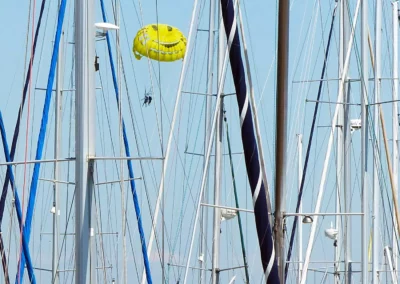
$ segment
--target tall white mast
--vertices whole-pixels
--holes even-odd
[[[123,271],[122,283],[125,284],[127,283],[127,261],[126,238],[126,218],[125,201],[126,193],[125,195],[124,173],[124,169],[125,161],[121,159],[120,162],[120,182],[121,204],[121,212],[122,220],[121,224],[122,230],[122,245],[123,251],[122,255]],[[116,56],[117,82],[119,97],[118,103],[119,117],[119,135],[120,157],[124,156],[124,148],[122,122],[122,99],[121,76],[121,65],[120,42],[120,31],[118,28],[116,31]],[[121,10],[120,0],[115,0],[115,21],[117,26],[120,26],[120,8]]]
[[[219,111],[217,121],[215,147],[215,158],[214,195],[214,204],[216,207],[214,209],[214,217],[213,240],[213,245],[212,276],[212,284],[219,284],[219,260],[220,238],[220,223],[221,209],[216,206],[220,205],[220,199],[221,177],[222,172],[221,168],[222,148],[222,143],[223,111],[223,97],[221,97],[221,102],[219,107]]]
[[[210,0],[209,15],[208,47],[208,55],[207,78],[207,91],[206,100],[205,123],[204,159],[204,163],[206,160],[205,156],[208,146],[211,128],[211,113],[212,99],[214,72],[214,37],[215,22],[216,0]],[[207,241],[208,229],[207,230],[208,213],[207,208],[205,211],[201,210],[201,217],[200,246],[200,279],[199,284],[206,280],[205,271],[207,260],[206,254],[207,248]],[[207,183],[202,198],[204,203],[208,203],[208,192]],[[213,241],[213,251],[212,264],[213,268],[212,273],[214,279],[214,267],[216,259],[214,255],[216,253],[214,243]],[[214,227],[213,240],[215,238],[215,215],[214,218]],[[214,208],[214,215],[218,213],[218,208]],[[216,197],[214,194],[214,200]]]
[[[367,103],[368,95],[367,91],[368,85],[368,15],[368,1],[362,1],[361,24],[361,126],[361,188],[362,196],[361,205],[362,209],[361,236],[361,283],[368,283],[368,233],[369,229],[368,222],[368,199],[369,197],[366,178],[367,176],[367,157],[366,157],[368,141],[367,128],[368,130],[367,113]]]
[[[351,171],[350,164],[351,137],[349,120],[350,110],[350,104],[343,104],[342,123],[342,129],[338,131],[342,137],[342,141],[343,145],[341,149],[342,152],[338,152],[338,156],[343,159],[342,164],[338,164],[340,172],[340,180],[343,179],[343,183],[339,182],[343,187],[344,213],[350,213],[351,209],[351,188],[350,175]],[[351,252],[351,216],[345,214],[344,219],[343,237],[344,245],[345,269],[345,283],[350,284],[352,275]],[[342,31],[341,46],[344,51],[347,51],[349,46],[350,33],[349,29],[350,29],[349,0],[342,0],[341,6],[342,10],[341,14],[342,22]],[[343,102],[348,103],[350,102],[350,96],[348,79],[348,73],[344,79],[345,80],[345,84],[343,92]],[[341,64],[342,69],[345,61],[345,55],[342,51]],[[341,221],[337,219],[338,226]],[[341,253],[337,252],[336,255]]]
[[[299,260],[298,267],[298,279],[297,283],[300,284],[301,282],[301,277],[303,264],[302,263],[303,259],[302,232],[302,216],[299,215],[299,216],[295,218],[298,218],[298,262]],[[297,134],[298,140],[298,181],[299,191],[300,189],[301,181],[303,173],[303,156],[302,152],[303,146],[302,141],[303,135],[301,134]],[[299,213],[300,215],[302,212],[302,205],[300,202]]]
[[[340,213],[341,211],[340,201],[343,184],[343,180],[342,175],[343,171],[342,167],[343,149],[343,129],[339,126],[343,125],[343,114],[344,104],[339,110],[338,116],[338,120],[337,124],[339,125],[337,132],[337,144],[336,167],[336,213]],[[339,77],[340,79],[343,73],[343,67],[345,58],[344,49],[345,51],[344,44],[345,41],[344,36],[344,19],[345,9],[344,0],[341,0],[339,8],[340,13],[339,14],[339,67]],[[334,260],[335,261],[334,268],[335,266],[334,272],[336,272],[340,266],[337,262],[340,258],[340,251],[336,246]],[[344,238],[345,230],[340,230],[337,236],[337,244],[340,244],[340,237],[343,236]],[[335,227],[340,229],[340,216],[335,216]],[[337,280],[338,276],[336,273],[334,277],[335,278],[334,283],[339,284]],[[347,277],[345,273],[345,280]]]
[[[337,213],[344,212],[349,214],[350,208],[350,200],[349,195],[351,194],[350,183],[350,166],[349,166],[351,135],[349,127],[349,122],[350,106],[344,103],[340,108],[338,118],[337,152],[336,163],[337,161],[337,173],[336,171],[337,180],[336,209]],[[348,0],[342,0],[340,3],[340,25],[339,68],[339,77],[345,76],[344,80],[343,99],[344,102],[349,102],[350,96],[348,89],[347,74],[343,74],[343,70],[346,58],[346,51],[348,50],[350,37],[350,21]],[[335,272],[339,270],[340,252],[341,237],[343,238],[344,252],[344,278],[346,284],[351,283],[351,261],[350,230],[347,229],[350,227],[350,216],[344,215],[344,229],[340,230],[336,240],[337,245],[335,249]],[[336,229],[341,227],[341,218],[336,215],[335,220]],[[339,282],[339,275],[335,273],[335,283]],[[343,207],[342,209],[340,199],[343,195]]]
[[[223,129],[223,103],[224,97],[221,95],[221,102],[219,106],[219,111],[217,121],[215,147],[215,168],[214,185],[214,203],[216,206],[220,205],[220,197],[221,179],[220,177],[222,172],[221,168],[222,166],[221,162],[222,156],[222,146],[223,142],[222,137]],[[213,284],[219,283],[219,274],[218,270],[219,262],[220,236],[220,231],[221,209],[215,206],[214,211],[214,224],[213,247],[212,281]],[[220,4],[218,4],[219,9],[218,10],[219,19],[218,36],[217,76],[218,89],[222,89],[220,85],[222,82],[222,73],[225,44],[225,34]]]
[[[96,283],[95,270],[96,260],[93,256],[95,243],[94,222],[92,222],[92,200],[94,185],[93,176],[95,148],[95,111],[94,62],[95,57],[94,48],[95,35],[94,30],[94,11],[95,9],[94,0],[75,0],[75,60],[76,64],[75,73],[76,95],[75,104],[76,117],[75,128],[75,150],[76,154],[75,171],[76,186],[75,195],[75,283],[78,284]]]
[[[374,158],[373,161],[373,238],[372,236],[373,241],[372,245],[373,251],[372,279],[374,284],[379,283],[378,271],[379,265],[379,244],[378,240],[380,239],[379,232],[379,202],[380,204],[379,191],[378,163],[379,147],[379,108],[377,104],[374,108],[374,132],[376,139],[373,143]],[[381,24],[382,4],[381,0],[376,0],[376,16],[375,37],[376,35],[375,44],[375,51],[374,74],[374,85],[375,89],[374,98],[375,103],[379,103],[380,95],[380,91],[381,83],[380,85],[381,71]],[[367,127],[367,124],[362,124],[362,127]]]
[[[332,120],[331,131],[328,142],[321,178],[314,214],[319,214],[327,176],[327,171],[331,153],[333,141],[333,137],[335,132],[337,123],[338,113],[340,106],[341,105],[337,104],[335,110]],[[352,20],[353,25],[351,31],[348,49],[346,50],[346,54],[345,61],[343,67],[343,75],[340,79],[337,102],[339,103],[342,102],[345,83],[345,79],[349,66],[351,50],[353,42],[355,27],[356,24],[361,0],[358,0],[354,15],[353,22]],[[307,273],[310,260],[311,252],[313,247],[318,221],[318,215],[314,215],[314,220],[311,226],[311,230],[304,261],[303,267],[303,271],[301,277],[301,284],[305,284],[307,279]]]
[[[169,158],[173,137],[178,111],[183,85],[190,56],[189,57],[191,50],[193,37],[198,18],[197,18],[199,9],[198,8],[198,0],[194,0],[193,8],[192,12],[190,28],[188,37],[186,51],[186,55],[183,60],[180,76],[176,99],[175,102],[171,125],[166,148],[161,179],[156,203],[153,218],[153,222],[150,235],[149,241],[147,247],[147,254],[150,255],[152,250],[152,247],[155,236],[155,232],[157,225],[158,216],[160,208],[160,206],[164,191],[164,182],[166,173],[168,166]],[[144,284],[146,280],[145,277],[145,270],[143,269],[142,275],[142,279],[141,283]]]
[[[63,77],[63,67],[64,69],[63,60],[63,29],[61,33],[57,63],[56,78],[56,86],[55,109],[55,132],[54,153],[54,157],[56,161],[61,157],[62,147],[61,131],[62,119],[62,99]],[[56,162],[54,163],[53,200],[52,212],[53,214],[53,223],[52,242],[53,246],[52,251],[52,284],[58,284],[59,280],[58,269],[58,255],[59,219],[59,183],[60,163]],[[61,1],[59,1],[59,6],[61,5]]]
[[[392,6],[393,24],[393,64],[393,83],[392,96],[393,102],[392,109],[393,123],[392,121],[393,141],[392,145],[393,149],[393,177],[395,190],[397,199],[398,195],[398,165],[399,161],[398,150],[398,129],[399,125],[397,99],[398,101],[398,85],[399,81],[398,76],[398,15],[398,1],[394,1]],[[394,267],[396,274],[398,269],[398,251],[397,240],[398,232],[396,232],[396,226],[394,226],[393,235],[393,251]],[[393,220],[396,225],[396,218],[394,215]]]
[[[212,252],[212,283],[215,284],[219,283],[219,261],[220,239],[220,217],[221,211],[218,207],[220,204],[221,173],[222,133],[223,99],[222,97],[219,112],[215,140],[215,159],[214,182],[214,204],[216,207],[214,208],[213,225]],[[214,22],[216,7],[216,0],[210,0],[210,16],[209,32],[210,36],[209,47],[209,61],[207,95],[207,99],[210,100],[212,92],[213,80],[213,68],[214,70],[213,58],[214,48],[210,45],[214,45]],[[209,101],[208,105],[207,130],[210,131],[211,127],[210,123],[211,105]],[[206,143],[207,143],[211,134],[207,132]],[[220,80],[219,76],[217,76],[217,80]],[[212,40],[210,39],[212,34]],[[205,147],[206,152],[207,147]]]

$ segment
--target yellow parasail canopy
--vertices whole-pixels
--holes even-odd
[[[183,58],[185,54],[187,41],[182,32],[178,29],[169,25],[163,24],[152,24],[144,27],[138,31],[133,43],[133,52],[138,61],[143,55],[157,61],[169,62],[178,60]]]

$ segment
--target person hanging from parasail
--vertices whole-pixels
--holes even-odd
[[[144,101],[143,106],[149,106],[151,104],[152,100],[151,91],[149,91],[147,92],[145,88],[145,94],[143,99],[142,100]]]

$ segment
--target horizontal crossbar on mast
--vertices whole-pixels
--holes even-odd
[[[240,211],[244,212],[253,213],[255,212],[253,210],[237,208],[236,207],[232,207],[217,205],[219,206],[211,204],[201,203],[201,206],[217,208],[224,209]]]

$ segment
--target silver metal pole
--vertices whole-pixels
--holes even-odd
[[[62,105],[63,73],[64,64],[63,63],[63,42],[64,38],[62,29],[60,41],[58,57],[57,61],[56,80],[55,114],[55,131],[54,154],[54,159],[57,160],[62,156],[62,141],[61,137],[62,115]],[[53,216],[52,255],[52,284],[59,284],[58,265],[58,248],[59,226],[59,183],[55,182],[53,185],[53,210],[54,208]],[[54,180],[59,180],[60,166],[59,162],[54,162]],[[59,0],[59,7],[61,3]]]
[[[315,208],[315,213],[318,214],[320,210],[323,194],[325,188],[325,184],[327,176],[327,170],[328,168],[333,141],[333,137],[336,129],[338,113],[340,105],[337,103],[335,110],[332,121],[331,129],[331,133],[328,141],[328,145],[323,168],[316,205]],[[361,0],[358,0],[353,20],[353,24],[350,37],[348,49],[346,51],[346,59],[343,68],[343,74],[339,88],[337,101],[339,102],[342,101],[345,83],[345,79],[349,66],[351,50],[353,42],[354,34]],[[312,224],[311,230],[304,261],[303,268],[303,272],[301,278],[301,284],[305,284],[307,279],[307,273],[309,264],[318,222],[318,216],[315,216],[314,221]]]
[[[337,185],[336,194],[336,213],[342,212],[341,211],[340,201],[341,197],[341,192],[343,192],[343,158],[344,152],[343,148],[345,144],[345,141],[343,136],[344,126],[344,112],[345,106],[343,103],[343,107],[339,108],[338,117],[337,141],[336,172]],[[340,11],[339,34],[339,78],[343,77],[343,71],[346,53],[345,55],[348,45],[345,35],[348,30],[347,25],[349,24],[348,21],[346,7],[347,0],[340,0]],[[340,251],[338,246],[336,246],[335,251],[335,278],[334,283],[339,284],[339,276],[337,273],[340,267],[339,266]],[[337,244],[340,244],[340,238],[342,237],[345,243],[347,234],[346,230],[340,230],[337,239]],[[335,216],[335,224],[336,228],[340,228],[340,223],[341,219],[339,216]],[[345,252],[343,253],[347,256],[346,246],[344,246]],[[345,283],[347,280],[347,273],[345,273]],[[345,265],[345,271],[347,271],[347,265]],[[345,92],[346,87],[344,87],[344,94]]]
[[[95,270],[97,260],[93,258],[94,248],[94,231],[92,219],[92,199],[94,186],[93,177],[93,160],[87,158],[95,155],[95,107],[94,68],[94,43],[95,39],[94,26],[94,14],[95,6],[93,0],[75,0],[75,55],[76,67],[75,71],[76,99],[75,107],[76,111],[75,136],[75,147],[76,151],[75,172],[76,183],[75,198],[75,283],[78,284],[96,283]]]
[[[298,278],[298,284],[302,283],[301,282],[301,277],[303,265],[302,263],[303,259],[303,248],[302,241],[303,243],[302,236],[303,229],[302,226],[302,216],[298,216],[298,262],[299,260],[298,267],[298,275],[297,280]],[[301,134],[297,134],[298,140],[298,183],[299,189],[300,191],[300,186],[303,173],[303,156],[302,152],[303,146],[302,141],[303,135]],[[300,215],[302,212],[302,203],[300,203],[299,212]]]
[[[222,11],[220,1],[217,1],[220,3],[218,4],[219,10],[218,15],[220,20],[218,21],[219,25],[218,32],[218,58],[217,56],[218,61],[217,65],[218,69],[218,89],[223,79],[222,76],[224,65],[224,60],[226,45],[226,39],[224,23],[222,17]]]
[[[205,129],[204,152],[204,164],[206,160],[205,156],[208,148],[211,127],[212,103],[212,99],[214,72],[214,40],[216,1],[214,0],[210,0],[209,15],[208,51],[207,81],[206,111],[205,109]],[[203,283],[206,279],[206,269],[205,269],[207,261],[207,247],[208,225],[208,211],[201,210],[200,237],[200,253],[199,255],[204,257],[199,258],[199,264],[201,269],[199,271],[200,279],[199,283]],[[206,185],[202,198],[204,203],[209,203],[209,193],[208,182]],[[213,264],[214,262],[214,249],[213,251]]]
[[[125,194],[124,171],[124,166],[125,164],[123,160],[120,160],[120,182],[121,204],[121,212],[122,220],[121,224],[122,232],[122,246],[123,250],[122,257],[123,270],[122,283],[125,284],[127,283],[127,267],[126,232],[126,221],[125,198],[126,194]],[[122,121],[122,98],[121,75],[121,62],[120,39],[120,29],[116,29],[116,54],[117,84],[119,92],[118,108],[119,112],[119,136],[120,154],[121,158],[124,154],[124,151]],[[116,25],[120,27],[120,8],[121,10],[120,0],[115,0],[115,17]]]
[[[392,283],[398,283],[396,272],[393,265],[391,251],[388,245],[384,249],[385,254],[388,262],[388,270],[390,271],[391,275]]]
[[[374,108],[374,129],[376,141],[373,141],[374,158],[373,167],[373,233],[372,240],[373,238],[372,247],[373,251],[372,270],[372,280],[373,284],[379,283],[378,273],[379,265],[379,246],[380,242],[378,240],[380,239],[379,232],[380,223],[379,220],[379,205],[380,201],[379,194],[380,189],[379,188],[378,165],[379,156],[379,107],[377,104]],[[376,35],[375,43],[374,82],[375,93],[374,98],[375,103],[378,103],[380,98],[380,91],[381,83],[380,85],[381,71],[381,32],[382,24],[381,20],[382,8],[382,0],[376,0],[376,6],[375,37]],[[363,123],[361,127],[364,127]]]
[[[170,156],[172,142],[174,135],[174,130],[177,117],[179,103],[182,92],[183,85],[186,73],[186,69],[189,61],[193,38],[195,27],[197,24],[198,4],[198,0],[195,0],[193,6],[193,10],[192,14],[189,34],[187,44],[186,52],[185,56],[183,60],[179,83],[173,114],[165,155],[165,161],[163,165],[163,169],[154,213],[153,218],[153,222],[150,236],[149,241],[147,247],[147,254],[150,255],[152,250],[152,247],[155,236],[155,230],[157,226],[157,222],[162,198],[164,191],[164,182],[169,160],[169,154]],[[145,270],[143,269],[142,275],[142,279],[141,283],[144,284],[146,280]]]
[[[211,142],[214,137],[214,132],[217,126],[218,114],[219,110],[219,106],[221,102],[221,96],[224,84],[224,80],[225,78],[228,60],[229,56],[230,47],[225,49],[225,53],[221,62],[223,62],[221,66],[221,77],[220,75],[221,80],[219,81],[216,102],[216,108],[213,117],[211,127],[211,134],[206,155],[206,162],[203,171],[200,193],[199,194],[199,201],[197,205],[196,213],[194,221],[192,237],[191,236],[190,246],[187,259],[184,279],[183,283],[186,284],[187,282],[189,266],[192,251],[194,242],[194,237],[196,230],[201,204],[201,197],[203,193],[205,185],[206,176],[208,169],[211,151]],[[230,34],[229,38],[231,39],[236,31],[236,25],[234,20]],[[234,9],[237,9],[237,0],[234,0]]]
[[[223,97],[221,97],[221,101],[219,106],[218,119],[216,128],[215,153],[214,197],[214,218],[213,236],[212,265],[212,284],[219,284],[219,261],[220,239],[220,224],[221,210],[218,206],[220,205],[220,196],[222,165],[221,161],[222,157],[222,146],[223,108]],[[218,30],[218,40],[217,75],[218,89],[223,90],[223,86],[220,86],[222,73],[225,44],[225,35],[220,4],[219,5],[218,14],[220,20]]]
[[[367,184],[367,155],[368,138],[367,131],[368,127],[367,114],[367,105],[368,95],[367,91],[368,85],[368,1],[364,0],[362,2],[361,25],[361,126],[361,183],[362,199],[361,204],[363,214],[362,218],[361,231],[361,275],[361,283],[368,283],[368,220],[369,216],[368,211],[368,197],[369,199]]]
[[[343,183],[344,209],[346,213],[351,212],[351,165],[350,167],[351,147],[350,114],[350,92],[348,88],[350,83],[348,81],[348,72],[345,78],[345,83],[343,97],[343,102],[345,103],[343,106],[343,117],[342,132],[343,142],[342,152],[337,154],[343,157],[341,168],[342,172]],[[351,258],[351,217],[346,215],[343,234],[345,246],[345,283],[350,284],[352,275],[351,274],[352,269]],[[343,35],[342,42],[343,50],[347,50],[349,45],[350,35],[350,25],[349,0],[343,0],[342,2],[343,30]],[[343,53],[341,59],[344,65],[345,57]]]
[[[220,204],[220,195],[222,167],[221,158],[222,160],[222,144],[223,142],[222,137],[223,129],[222,131],[223,123],[223,97],[221,97],[221,102],[219,107],[218,120],[218,124],[216,129],[215,154],[215,169],[214,184],[215,182],[214,191],[214,204],[217,206]],[[220,232],[221,208],[215,207],[214,210],[214,219],[213,240],[213,244],[212,275],[212,284],[219,284],[219,260],[220,238]]]
[[[398,77],[398,16],[398,1],[394,1],[392,6],[393,16],[393,31],[392,29],[393,37],[393,79],[392,99],[395,101],[399,100],[398,99],[398,86],[399,82]],[[393,120],[392,124],[393,140],[392,146],[393,156],[393,176],[396,198],[398,198],[398,165],[399,161],[398,148],[398,129],[399,125],[398,114],[398,106],[396,101],[392,105],[392,112]],[[397,273],[398,267],[398,250],[397,239],[398,233],[394,225],[393,234],[393,256],[394,268]],[[394,215],[393,220],[394,224],[396,224],[396,218]]]

